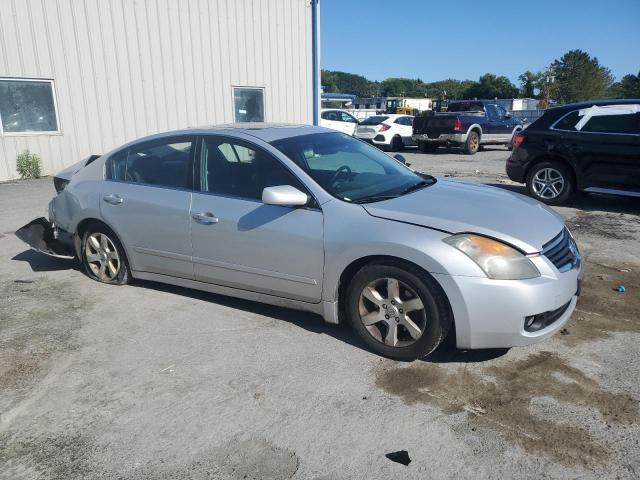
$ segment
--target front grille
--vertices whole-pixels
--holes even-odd
[[[560,272],[568,271],[579,263],[579,256],[577,247],[566,227],[560,234],[550,241],[543,245],[542,254],[548,258]]]
[[[558,309],[552,311],[546,312],[525,318],[525,323],[524,327],[527,332],[535,332],[543,329],[549,326],[559,319],[564,314],[572,302],[570,301]]]

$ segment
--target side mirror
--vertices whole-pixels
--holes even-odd
[[[275,186],[264,188],[262,195],[262,202],[267,205],[290,206],[303,206],[308,204],[309,200],[309,196],[292,186],[286,185],[281,185],[279,186]]]
[[[509,113],[506,113],[505,116],[506,119],[508,119],[512,117],[513,116]]]
[[[403,155],[399,154],[395,154],[393,157],[393,158],[406,165],[407,165],[406,159]]]

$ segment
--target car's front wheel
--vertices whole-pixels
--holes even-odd
[[[543,202],[550,205],[558,205],[567,201],[572,194],[575,187],[572,175],[568,168],[560,162],[554,161],[544,161],[533,166],[527,175],[526,182],[527,189],[530,195]]]
[[[87,274],[90,278],[103,283],[122,285],[128,283],[131,277],[128,262],[123,248],[119,240],[113,231],[105,225],[99,223],[95,223],[90,225],[84,233],[82,240],[82,263]]]
[[[353,278],[348,288],[346,297],[348,317],[355,331],[374,352],[396,360],[411,361],[428,355],[439,345],[446,336],[452,323],[452,317],[448,303],[437,283],[427,274],[417,269],[402,264],[367,264]]]

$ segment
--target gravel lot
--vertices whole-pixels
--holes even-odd
[[[566,335],[558,335],[543,344],[525,348],[466,352],[442,349],[429,359],[407,364],[380,358],[367,351],[347,327],[327,325],[314,315],[148,282],[118,288],[91,282],[73,263],[47,258],[27,250],[12,233],[35,216],[44,215],[53,190],[51,179],[0,185],[0,477],[8,479],[157,478],[275,479],[582,478],[640,478],[640,221],[640,200],[583,195],[570,207],[559,208],[576,236],[587,263],[586,285]],[[406,151],[405,156],[416,170],[521,191],[503,174],[507,150],[497,146],[471,157],[452,150],[430,155]],[[405,449],[413,462],[406,466],[388,460],[384,454]],[[627,293],[613,291],[622,282]]]

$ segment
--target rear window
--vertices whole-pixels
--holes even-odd
[[[636,134],[640,133],[638,129],[638,114],[625,114],[623,115],[605,115],[592,117],[584,126],[580,131],[587,132],[629,134]]]
[[[359,124],[364,125],[378,125],[380,124],[389,118],[388,116],[371,116],[364,120]]]
[[[484,104],[477,102],[453,102],[449,103],[447,111],[450,112],[484,112]]]
[[[580,121],[579,113],[578,111],[574,111],[561,118],[552,128],[558,130],[571,131],[576,131],[575,125]]]

